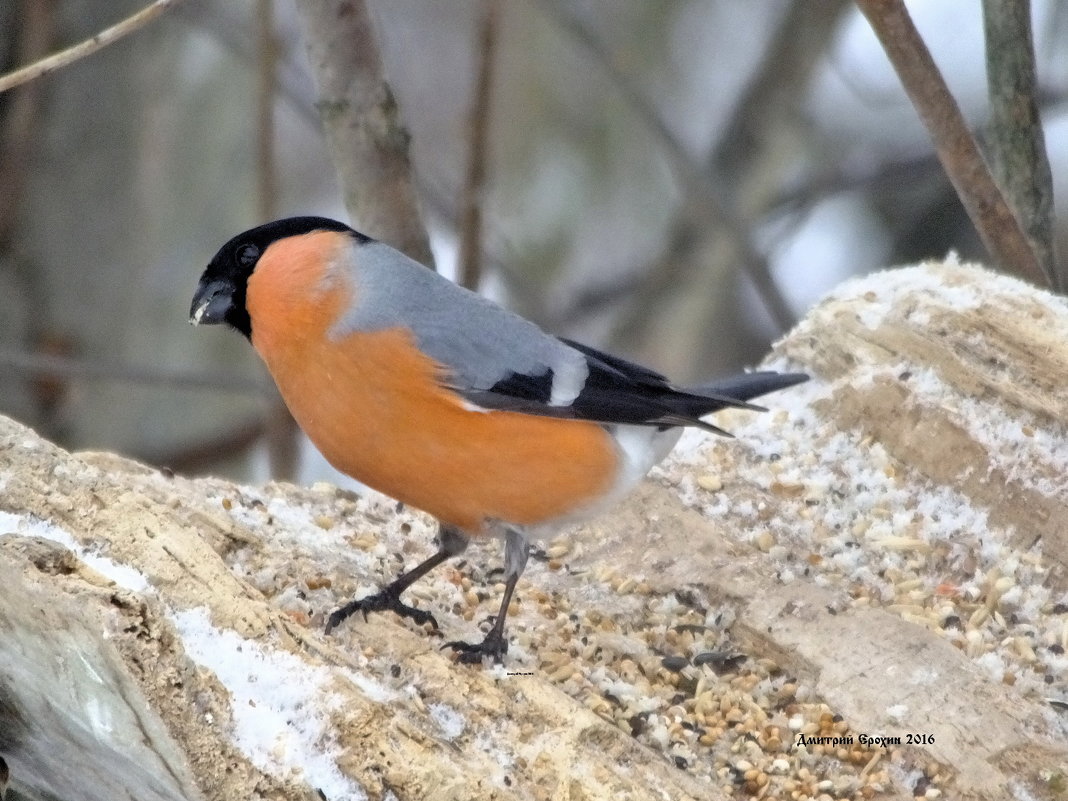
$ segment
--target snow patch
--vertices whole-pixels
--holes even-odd
[[[144,575],[135,569],[125,565],[121,565],[108,558],[91,552],[79,544],[69,532],[47,521],[43,521],[31,515],[18,515],[0,511],[0,536],[13,534],[21,536],[36,537],[58,543],[71,551],[85,564],[122,588],[135,593],[149,593],[152,589]]]
[[[342,754],[330,716],[340,704],[330,690],[335,674],[324,667],[311,666],[296,656],[280,650],[269,650],[244,639],[232,631],[216,628],[210,621],[208,611],[202,607],[170,614],[170,618],[181,635],[186,652],[199,665],[213,672],[230,693],[233,727],[231,734],[234,744],[260,769],[277,778],[303,781],[325,793],[327,798],[367,799],[364,789],[340,772],[336,761]]]
[[[454,740],[462,734],[466,726],[466,719],[460,712],[443,703],[431,703],[428,707],[431,717],[441,730],[446,740]]]
[[[992,292],[1031,297],[1046,305],[1050,305],[1050,296],[1015,278],[985,270],[986,275],[982,283],[971,281],[958,284],[948,281],[943,271],[932,268],[932,263],[875,272],[846,281],[839,285],[825,300],[842,300],[861,297],[869,303],[859,314],[860,321],[868,328],[873,330],[879,327],[892,309],[908,308],[901,299],[921,295],[932,298],[936,304],[963,311],[978,308]],[[980,265],[962,264],[951,254],[948,265],[980,269]],[[924,323],[923,317],[912,317],[919,324]]]

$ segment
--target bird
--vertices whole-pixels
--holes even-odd
[[[370,487],[433,516],[438,522],[438,551],[373,594],[347,603],[328,615],[326,634],[356,613],[392,611],[419,624],[439,628],[433,613],[404,604],[401,593],[437,566],[463,552],[471,538],[494,536],[503,539],[505,587],[498,614],[482,642],[446,642],[462,663],[502,662],[508,648],[504,622],[515,588],[528,560],[531,539],[540,539],[618,502],[673,448],[686,426],[727,435],[703,417],[726,407],[766,411],[749,400],[806,381],[804,373],[750,372],[691,387],[676,387],[655,370],[546,332],[534,323],[453,282],[389,246],[332,219],[304,215],[268,222],[231,238],[216,253],[200,277],[189,311],[193,325],[224,324],[242,334],[259,354],[296,422],[333,467]]]

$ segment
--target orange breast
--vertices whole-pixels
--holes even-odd
[[[612,439],[598,424],[505,412],[474,412],[438,383],[438,366],[415,348],[410,335],[400,329],[354,334],[333,342],[327,332],[350,300],[344,288],[316,279],[311,248],[302,251],[287,240],[271,246],[250,278],[248,298],[253,344],[264,359],[294,417],[332,465],[372,487],[477,535],[487,519],[531,525],[568,515],[608,490],[615,479],[619,458]],[[316,297],[309,298],[308,280],[321,285]],[[278,245],[288,245],[285,253],[274,253]],[[306,259],[303,271],[293,262]],[[302,238],[334,236],[325,232]]]

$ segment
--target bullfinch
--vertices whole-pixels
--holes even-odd
[[[363,483],[435,517],[440,522],[438,551],[373,595],[343,605],[328,617],[327,633],[355,612],[392,611],[422,624],[438,625],[431,613],[403,604],[400,594],[430,570],[464,550],[470,538],[497,535],[504,540],[505,590],[495,623],[480,643],[448,642],[462,662],[501,661],[509,646],[503,630],[509,603],[528,559],[529,541],[618,501],[674,446],[686,426],[726,434],[701,418],[725,407],[762,410],[747,400],[807,380],[805,374],[745,373],[701,386],[679,389],[653,370],[543,331],[533,323],[452,282],[390,247],[326,217],[296,217],[264,224],[232,238],[216,253],[199,281],[190,310],[192,324],[227,324],[245,336],[263,359],[294,419],[333,466]]]

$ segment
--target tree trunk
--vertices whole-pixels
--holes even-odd
[[[296,4],[303,26],[308,55],[319,91],[318,108],[352,222],[361,232],[391,245],[431,268],[434,262],[414,191],[409,160],[409,134],[402,121],[392,91],[386,81],[369,11],[364,0],[299,0]]]

